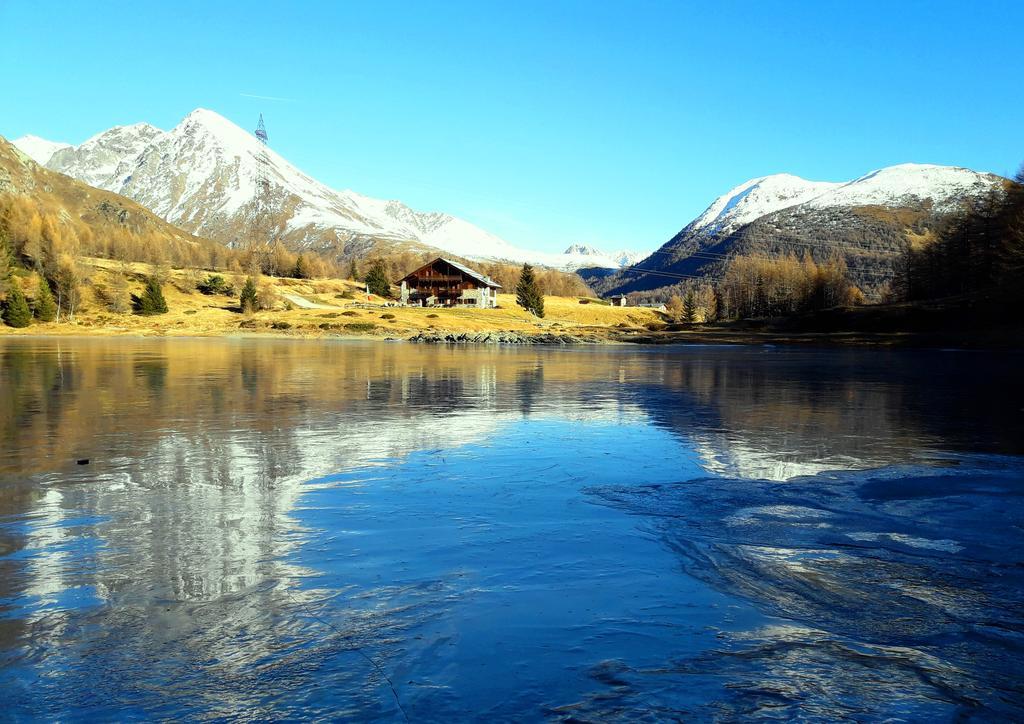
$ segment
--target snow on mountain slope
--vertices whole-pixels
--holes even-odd
[[[350,190],[335,190],[306,175],[270,148],[264,148],[254,136],[213,111],[197,108],[169,132],[144,124],[115,127],[96,135],[80,145],[56,150],[46,166],[102,189],[114,191],[143,204],[162,217],[194,233],[229,244],[244,243],[253,236],[259,157],[265,152],[269,188],[267,216],[275,237],[293,248],[311,248],[355,257],[381,245],[423,250],[434,249],[467,258],[527,262],[569,270],[594,263],[583,256],[545,253],[517,247],[469,222],[443,213],[417,211],[398,201],[374,199]],[[601,261],[614,268],[620,265],[609,259]]]
[[[999,181],[999,177],[962,168],[908,163],[879,169],[849,182],[823,182],[809,181],[790,174],[778,174],[749,180],[719,197],[683,231],[705,235],[723,236],[766,215],[797,206],[816,208],[865,206],[907,207],[930,201],[936,211],[948,211],[957,207],[963,199],[983,194]]]
[[[25,135],[13,141],[13,143],[17,148],[41,165],[46,165],[55,152],[65,148],[69,148],[71,144],[49,141],[33,135]]]
[[[726,234],[739,227],[769,213],[805,202],[843,184],[809,181],[790,174],[777,174],[749,180],[719,197],[696,219],[687,227],[692,230],[712,234]]]
[[[901,164],[876,170],[848,182],[813,182],[786,173],[749,180],[717,198],[698,216],[639,265],[643,268],[628,267],[611,275],[581,275],[601,294],[656,290],[676,284],[681,280],[721,276],[733,254],[803,254],[809,252],[823,256],[839,253],[846,263],[851,279],[867,294],[881,294],[894,272],[894,263],[908,243],[911,222],[917,235],[940,224],[946,215],[962,207],[967,200],[980,198],[1005,183],[1003,177],[962,168],[923,164]]]
[[[132,171],[131,161],[153,141],[165,135],[163,131],[145,123],[115,127],[94,136],[78,146],[68,146],[55,152],[45,165],[49,168],[73,177],[92,186],[121,193],[117,188]]]
[[[644,252],[632,250],[618,250],[609,252],[601,251],[590,245],[576,243],[569,246],[563,254],[570,259],[566,265],[576,269],[585,267],[598,268],[608,268],[613,269],[632,265],[649,255],[649,252]]]
[[[1002,179],[991,174],[979,173],[966,168],[907,163],[879,169],[847,183],[839,185],[807,201],[808,208],[821,208],[876,205],[890,207],[907,207],[930,201],[934,210],[943,212],[955,210],[965,198],[978,197],[992,189]]]

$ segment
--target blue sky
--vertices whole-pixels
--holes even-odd
[[[460,215],[520,245],[554,251],[578,241],[605,247],[656,248],[717,196],[750,177],[785,171],[817,180],[845,180],[885,165],[910,161],[957,165],[1012,175],[1024,159],[1024,56],[1021,52],[1024,2],[649,2],[391,2],[219,3],[65,2],[53,7],[35,1],[0,0],[0,65],[4,70],[0,134],[12,139],[26,133],[76,143],[112,125],[146,121],[168,129],[195,107],[211,108],[249,129],[263,111],[273,147],[306,172],[332,186]]]

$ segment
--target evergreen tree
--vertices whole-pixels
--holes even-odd
[[[0,230],[0,294],[5,293],[9,287],[11,282],[13,270],[15,265],[13,253],[10,246],[6,232]]]
[[[140,297],[133,295],[133,307],[136,313],[142,315],[150,315],[163,314],[168,312],[168,308],[162,292],[162,288],[160,283],[156,276],[150,276],[147,280],[146,286],[142,296]]]
[[[368,293],[383,297],[390,297],[390,283],[388,279],[387,271],[383,261],[377,260],[373,262],[365,278]]]
[[[308,279],[310,276],[307,264],[302,254],[299,254],[296,259],[292,275],[293,278],[302,279]]]
[[[543,293],[538,283],[532,267],[528,264],[524,264],[516,288],[516,297],[518,305],[540,318],[544,318],[544,304]]]
[[[9,286],[6,298],[2,306],[2,319],[7,325],[17,328],[28,327],[32,320],[32,314],[26,299],[19,285],[15,280]]]
[[[692,289],[687,291],[687,292],[683,301],[682,315],[683,321],[689,324],[693,324],[696,319],[696,302],[695,295]]]
[[[350,261],[350,266],[349,271],[348,278],[353,281],[358,281],[359,277],[357,266],[354,259]]]
[[[249,314],[255,312],[259,307],[256,284],[252,276],[247,278],[240,295],[240,302],[242,313]]]
[[[56,317],[56,304],[48,283],[45,278],[41,275],[39,281],[39,286],[34,305],[34,312],[37,319],[43,322],[52,322]]]

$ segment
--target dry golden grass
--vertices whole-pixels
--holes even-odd
[[[112,278],[126,270],[131,293],[141,294],[144,278],[154,270],[148,264],[125,264],[103,259],[82,259],[82,263],[90,278],[83,305],[71,323],[34,324],[18,331],[0,324],[0,334],[190,336],[266,335],[296,337],[374,337],[405,338],[425,330],[456,333],[502,331],[525,334],[585,332],[600,335],[601,331],[624,327],[640,327],[660,321],[660,315],[650,309],[613,307],[594,303],[580,304],[578,298],[545,297],[546,318],[537,319],[516,305],[514,295],[498,295],[499,308],[491,310],[388,307],[382,299],[364,294],[360,285],[346,280],[332,279],[305,280],[265,278],[260,283],[270,285],[278,295],[278,308],[249,315],[240,314],[237,296],[206,296],[194,290],[195,283],[209,272],[181,269],[171,270],[163,289],[170,310],[167,314],[147,317],[108,311],[95,294],[96,287],[112,288]],[[285,293],[328,308],[301,309],[286,301]],[[221,273],[240,290],[244,277]],[[35,281],[26,282],[26,293],[34,293]]]

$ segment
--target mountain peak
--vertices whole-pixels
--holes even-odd
[[[183,118],[171,133],[175,135],[194,135],[200,131],[216,139],[229,151],[239,155],[243,153],[255,154],[260,144],[253,134],[245,130],[220,114],[208,109],[197,108]]]

